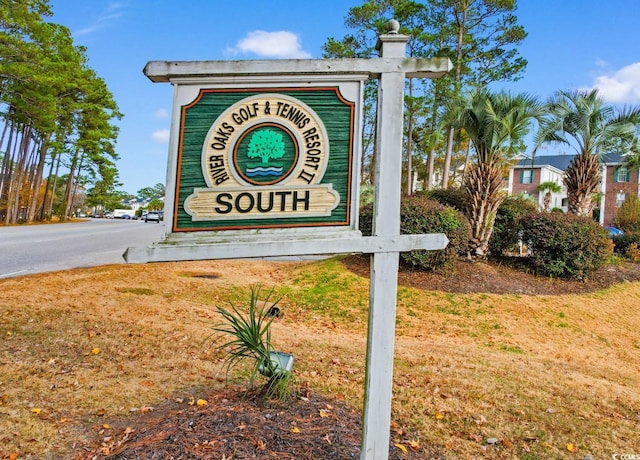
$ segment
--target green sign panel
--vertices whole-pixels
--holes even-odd
[[[352,164],[353,157],[355,104],[343,97],[337,87],[298,88],[201,89],[195,100],[181,109],[173,232],[299,227],[348,226],[351,222]]]

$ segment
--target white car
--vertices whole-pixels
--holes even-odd
[[[161,219],[159,213],[154,211],[150,211],[152,212],[148,212],[144,217],[144,219],[145,223],[150,221],[154,221],[157,223],[159,223]]]

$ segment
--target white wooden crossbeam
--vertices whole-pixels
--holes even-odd
[[[341,75],[366,75],[374,79],[380,78],[381,74],[402,71],[407,78],[439,78],[451,69],[451,61],[447,58],[427,58],[384,57],[369,59],[311,60],[290,60],[202,61],[149,61],[142,72],[153,82],[170,82],[176,80],[192,79],[200,83],[212,77],[216,78],[234,76],[273,76],[330,75],[334,77]]]
[[[311,238],[304,240],[293,240],[245,241],[212,243],[192,241],[191,243],[184,241],[175,244],[167,243],[160,243],[153,246],[128,248],[124,254],[125,260],[129,263],[222,259],[264,257],[276,255],[316,255],[350,253],[363,253],[367,254],[391,252],[395,253],[409,251],[415,249],[433,250],[442,249],[448,244],[448,240],[444,234],[429,234],[425,235],[400,235],[392,237],[328,238]]]

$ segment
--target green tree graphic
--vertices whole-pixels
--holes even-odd
[[[285,145],[282,134],[273,130],[267,129],[266,129],[255,132],[251,137],[247,154],[249,158],[260,158],[263,165],[268,165],[270,159],[277,159],[282,158],[285,152]]]

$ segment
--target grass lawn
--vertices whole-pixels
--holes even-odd
[[[283,315],[273,323],[273,341],[278,349],[295,353],[295,381],[327,396],[342,400],[358,410],[362,408],[368,305],[368,280],[347,270],[338,258],[315,262],[218,261],[108,266],[0,280],[0,458],[76,458],[99,436],[108,436],[109,419],[135,416],[168,401],[198,399],[202,391],[225,386],[225,368],[210,343],[211,325],[219,321],[214,306],[248,300],[253,283],[275,290]],[[587,295],[539,296],[443,293],[434,286],[399,288],[392,424],[418,444],[433,446],[452,459],[486,458],[513,459],[612,458],[612,454],[640,454],[640,283],[626,283]],[[244,383],[247,374],[241,369],[229,376],[232,383]]]

